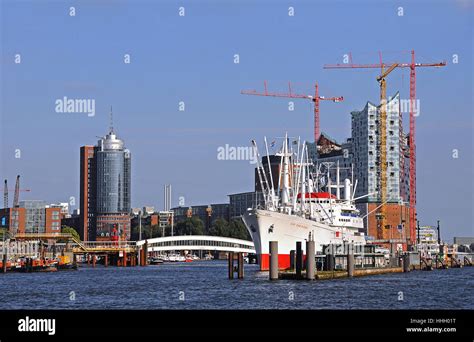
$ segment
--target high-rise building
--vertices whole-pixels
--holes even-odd
[[[386,240],[398,238],[399,236],[408,237],[408,219],[409,212],[408,207],[409,195],[407,160],[407,146],[402,124],[402,115],[400,109],[400,96],[397,92],[394,97],[389,98],[386,105],[386,182],[385,227],[377,227],[381,224],[376,215],[377,209],[381,204],[379,184],[381,166],[378,148],[380,139],[379,125],[380,107],[368,102],[363,110],[352,112],[352,136],[354,175],[358,182],[355,197],[363,196],[368,194],[369,196],[359,200],[357,206],[365,218],[364,222],[368,235],[380,240]]]
[[[95,234],[95,215],[94,217],[95,209],[96,188],[95,184],[96,172],[94,153],[94,146],[82,146],[80,149],[80,209],[79,213],[80,219],[79,235],[82,240],[94,240]]]
[[[126,240],[130,238],[131,182],[131,155],[129,150],[125,149],[123,141],[118,138],[111,126],[109,133],[98,141],[97,146],[81,146],[80,214],[81,218],[81,239],[86,240],[112,240],[118,238]]]
[[[354,165],[355,175],[358,180],[358,186],[356,190],[356,197],[371,193],[367,200],[370,202],[380,201],[380,194],[378,182],[380,171],[379,157],[377,152],[377,148],[380,139],[379,128],[379,108],[368,101],[365,107],[362,111],[352,111],[352,138],[354,153]],[[389,203],[397,203],[401,201],[408,201],[407,194],[404,184],[405,178],[405,138],[403,133],[402,120],[402,116],[400,110],[400,97],[398,93],[387,101],[386,134],[387,132],[386,143],[386,189],[387,199]]]
[[[352,122],[351,137],[345,143],[338,143],[323,132],[316,144],[308,144],[308,151],[311,160],[316,163],[330,166],[330,178],[333,185],[336,181],[336,168],[338,163],[340,168],[340,182],[347,178],[357,181],[354,198],[364,197],[355,202],[363,217],[367,235],[379,239],[404,239],[408,236],[408,218],[409,212],[407,204],[409,200],[409,160],[406,136],[403,131],[402,116],[400,109],[400,97],[398,93],[387,101],[386,137],[386,187],[387,201],[385,205],[386,225],[382,230],[376,228],[380,223],[376,218],[377,209],[380,205],[379,177],[380,173],[378,146],[380,140],[379,127],[379,121],[380,107],[368,102],[362,111],[352,111]],[[343,188],[340,195],[343,196]],[[325,180],[325,175],[321,176]]]

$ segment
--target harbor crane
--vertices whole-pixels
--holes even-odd
[[[410,164],[409,183],[410,190],[409,199],[410,217],[409,221],[410,235],[410,242],[415,245],[416,241],[416,156],[415,133],[415,119],[414,106],[416,98],[416,68],[421,67],[443,67],[447,64],[445,61],[436,63],[415,63],[415,51],[411,50],[411,63],[383,63],[380,54],[380,62],[377,64],[354,64],[352,61],[352,56],[350,56],[350,63],[336,64],[328,64],[324,65],[324,69],[357,69],[380,68],[382,69],[397,64],[396,68],[409,68],[410,72],[410,84],[409,127],[409,152]]]
[[[14,208],[19,206],[19,192],[29,192],[32,190],[28,189],[20,189],[19,186],[19,180],[20,176],[18,175],[17,174],[15,189],[8,189],[8,186],[7,179],[4,180],[4,208],[8,208],[9,198],[9,192],[14,191],[14,197],[13,206]]]
[[[304,99],[311,100],[314,104],[314,140],[316,144],[320,136],[320,101],[325,101],[340,102],[344,100],[343,96],[335,97],[325,97],[319,95],[319,87],[317,82],[315,85],[315,91],[314,95],[297,94],[292,92],[291,83],[288,83],[288,93],[269,92],[267,88],[267,83],[268,82],[264,81],[264,92],[258,92],[255,90],[244,90],[240,93],[246,95],[251,95],[273,97],[289,98],[298,99]]]
[[[383,239],[384,228],[386,228],[386,211],[385,209],[387,189],[386,190],[387,168],[386,134],[387,110],[386,85],[386,78],[398,65],[398,63],[394,63],[385,71],[382,65],[382,74],[376,78],[380,85],[380,114],[378,127],[380,135],[380,139],[378,139],[378,148],[379,175],[378,179],[379,185],[380,202],[382,203],[378,214],[377,239]]]

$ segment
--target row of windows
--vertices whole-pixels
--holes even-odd
[[[252,249],[249,246],[241,244],[222,241],[202,240],[179,240],[177,241],[166,241],[154,243],[150,244],[154,247],[178,246],[205,246],[220,247],[224,247],[241,248]]]

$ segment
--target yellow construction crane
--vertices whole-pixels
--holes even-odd
[[[385,204],[387,196],[387,191],[386,187],[387,181],[387,171],[386,126],[387,110],[386,87],[386,82],[385,78],[400,64],[394,63],[385,71],[382,63],[382,73],[376,78],[380,85],[380,100],[381,104],[380,108],[379,125],[379,146],[378,150],[379,164],[379,176],[378,180],[380,199],[381,204],[377,216],[378,223],[377,224],[377,239],[384,239],[384,229],[386,225]]]

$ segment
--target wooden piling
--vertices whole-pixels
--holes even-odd
[[[7,254],[5,249],[5,253],[3,254],[2,267],[2,272],[5,273],[7,272],[7,257],[8,259]]]
[[[296,268],[296,275],[297,279],[300,279],[302,277],[303,259],[302,247],[302,243],[301,241],[297,241],[296,244],[296,260],[295,264]]]
[[[95,253],[92,257],[92,265],[94,269],[96,266],[96,256]]]
[[[234,263],[233,265],[234,259],[234,254],[233,252],[229,252],[228,255],[228,277],[229,279],[233,279],[234,277]]]
[[[148,264],[148,241],[146,240],[144,244],[144,248],[143,257],[144,261],[143,262],[143,266],[147,266]]]
[[[243,279],[244,277],[244,257],[242,252],[241,252],[239,253],[238,254],[238,279]]]
[[[104,267],[108,267],[108,254],[105,254],[104,257]]]
[[[335,267],[335,256],[333,254],[329,253],[326,256],[326,263],[325,261],[326,266],[326,270],[329,271],[333,271]]]
[[[315,242],[312,240],[306,242],[306,278],[309,280],[314,280],[315,276]]]
[[[295,261],[296,257],[295,254],[295,250],[291,250],[290,253],[290,269],[293,270],[295,269]]]
[[[270,270],[269,275],[270,280],[277,280],[278,278],[278,268],[279,270],[278,263],[278,242],[276,241],[270,241],[269,244],[269,249],[270,255],[269,266]]]

